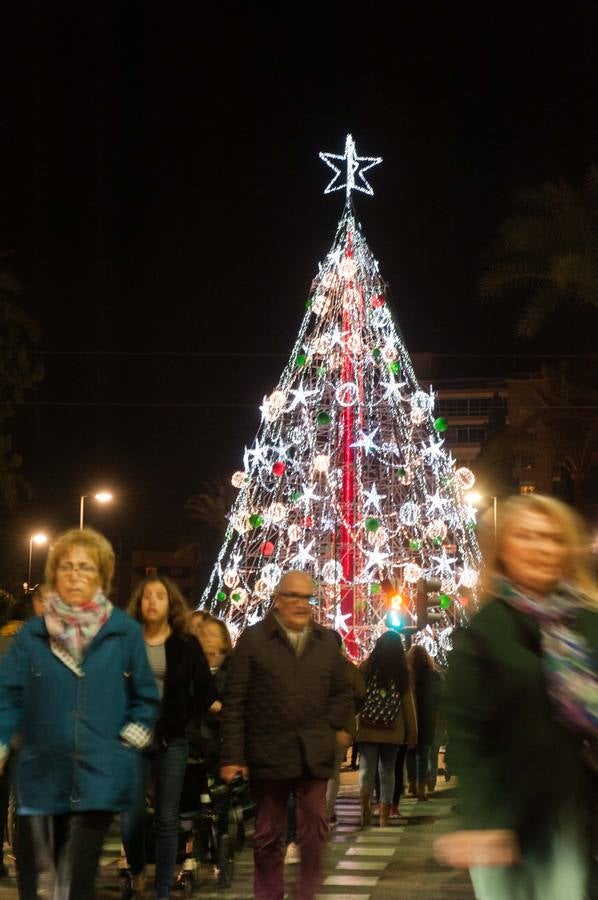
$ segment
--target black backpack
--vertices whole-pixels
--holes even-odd
[[[360,724],[373,727],[390,728],[394,726],[401,708],[401,696],[397,685],[393,682],[386,688],[378,685],[375,674],[368,682],[364,699],[360,714]]]

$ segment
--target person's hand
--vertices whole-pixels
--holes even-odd
[[[520,863],[521,855],[517,836],[514,831],[507,829],[488,829],[484,830],[458,831],[443,836],[437,839],[434,844],[434,853],[438,862],[456,868],[470,868],[475,866],[492,867],[512,866]]]
[[[340,747],[347,748],[351,745],[352,741],[351,735],[346,731],[342,729],[336,732],[336,739],[337,743]]]
[[[220,768],[220,776],[223,781],[228,784],[228,783],[232,782],[235,777],[240,774],[244,780],[248,780],[249,776],[249,771],[248,767],[239,765],[228,765]]]

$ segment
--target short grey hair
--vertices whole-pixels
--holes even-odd
[[[274,591],[275,596],[279,594],[284,581],[289,576],[293,576],[295,575],[307,578],[312,582],[315,594],[319,587],[318,583],[312,574],[303,570],[296,569],[292,569],[282,574],[279,580]]]

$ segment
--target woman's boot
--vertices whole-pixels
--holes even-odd
[[[380,808],[380,816],[379,823],[380,827],[384,827],[388,825],[389,820],[390,804],[381,803]]]
[[[417,796],[418,800],[422,800],[424,801],[428,800],[426,793],[426,783],[425,782],[421,783],[418,783],[417,788]]]
[[[365,791],[360,791],[360,823],[361,827],[369,827],[371,820],[370,793]]]

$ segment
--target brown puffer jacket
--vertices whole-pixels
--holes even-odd
[[[240,638],[232,655],[223,701],[221,732],[221,765],[247,765],[252,777],[259,780],[289,780],[306,775],[326,779],[332,775],[336,746],[336,732],[344,728],[351,706],[352,693],[345,669],[345,664],[335,639],[329,630],[314,624],[302,654],[297,658],[275,616],[270,612],[263,621],[247,629]]]

